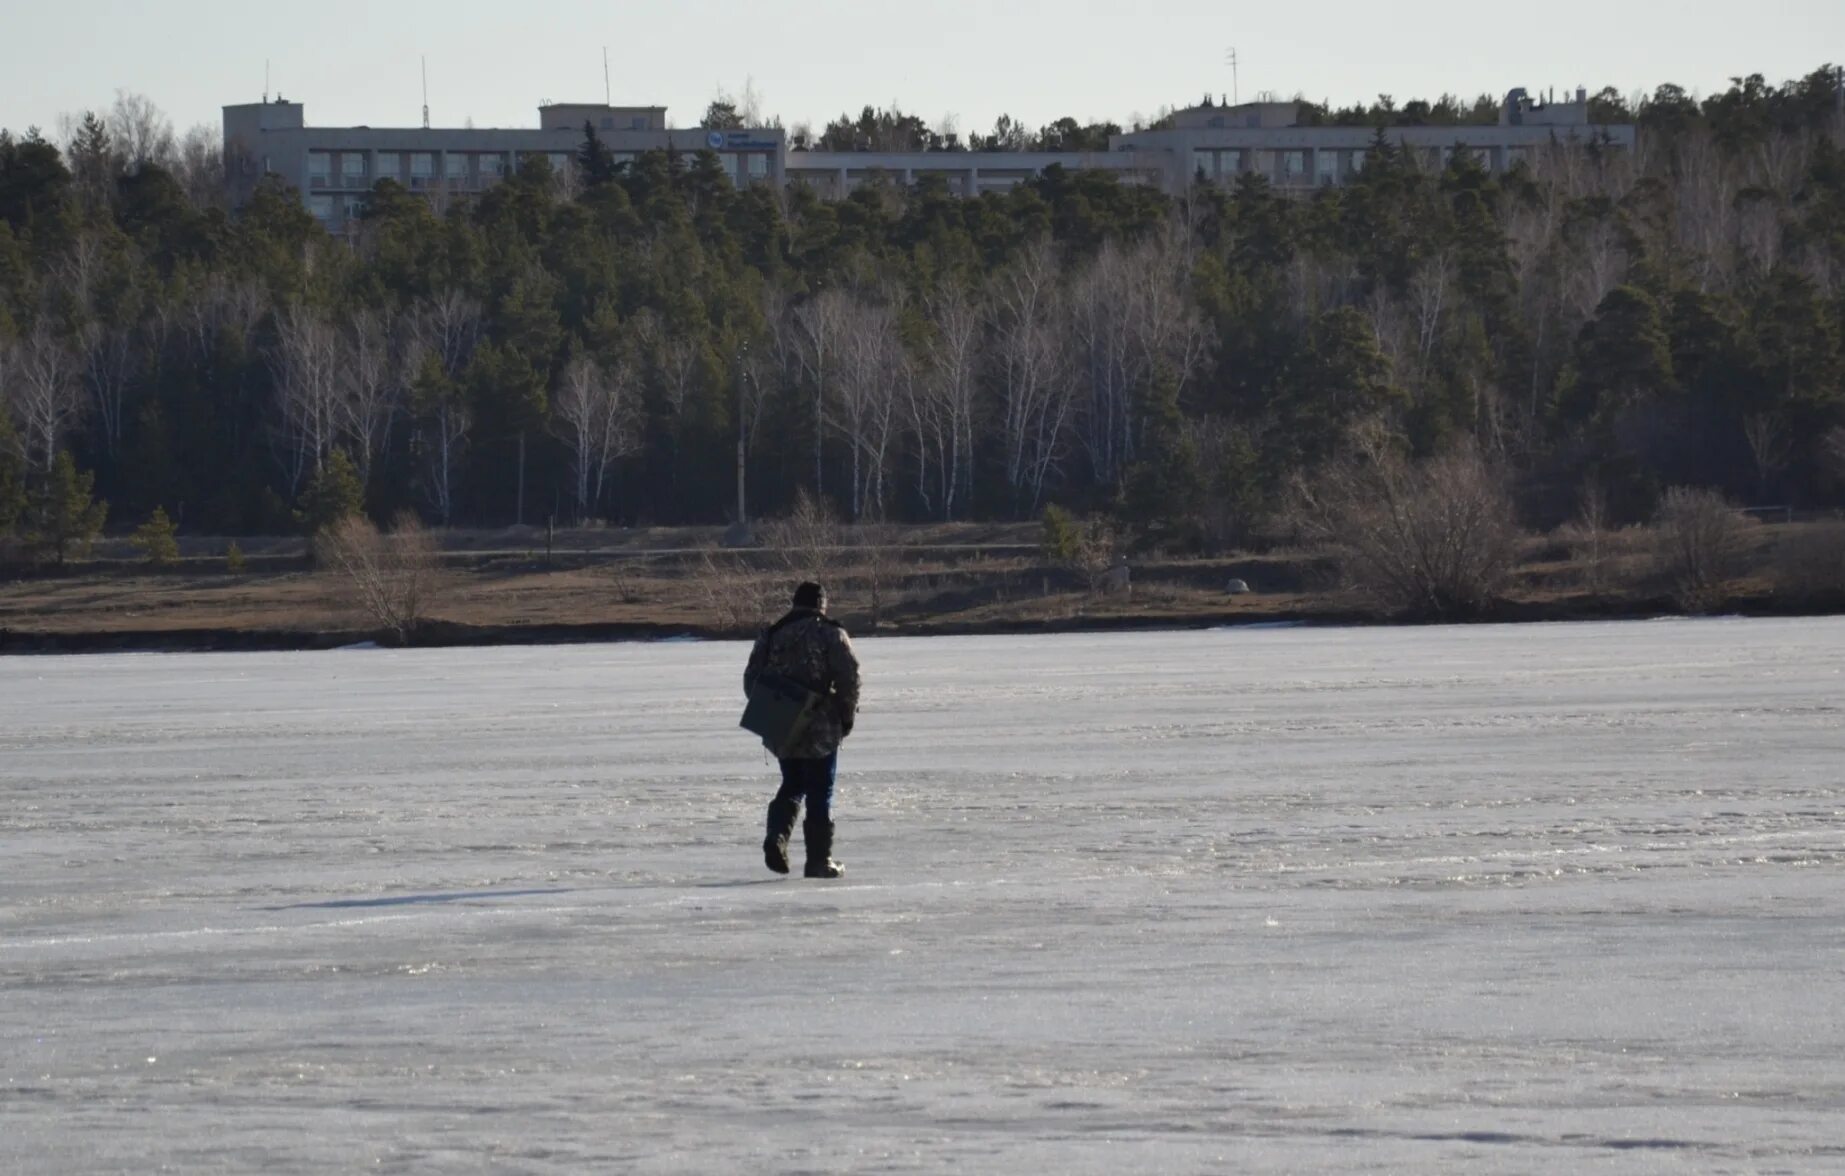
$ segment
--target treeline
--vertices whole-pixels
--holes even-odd
[[[1845,502],[1845,162],[1835,72],[1776,87],[1752,78],[1696,104],[1668,87],[1634,113],[1644,129],[1636,152],[1558,147],[1502,175],[1458,152],[1441,168],[1378,141],[1355,183],[1300,198],[1253,178],[1172,198],[1098,174],[1052,172],[1011,192],[964,200],[933,179],[904,190],[884,182],[830,203],[799,187],[732,189],[716,156],[655,154],[618,165],[591,135],[568,186],[541,160],[439,216],[423,197],[381,182],[350,241],[330,238],[293,193],[267,187],[233,217],[156,153],[118,151],[108,118],[94,118],[67,151],[34,134],[0,140],[0,531],[42,535],[75,511],[83,477],[124,528],[162,508],[188,532],[253,533],[298,528],[330,478],[356,479],[370,513],[470,526],[598,519],[662,524],[723,521],[734,511],[737,437],[746,438],[749,512],[783,512],[804,489],[848,517],[914,520],[1033,517],[1047,505],[1116,515],[1153,543],[1234,542],[1275,510],[1288,483],[1340,454],[1355,425],[1380,422],[1406,453],[1425,458],[1470,445],[1514,480],[1525,521],[1544,526],[1568,515],[1585,480],[1599,485],[1617,516],[1645,517],[1667,487],[1694,484],[1758,502],[1823,508]]]

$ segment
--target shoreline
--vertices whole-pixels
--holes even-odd
[[[1166,631],[1171,632],[1286,626],[1321,628],[1516,624],[1643,620],[1677,617],[1821,617],[1845,614],[1845,601],[1796,603],[1765,596],[1738,597],[1705,614],[1689,613],[1663,598],[1509,601],[1467,618],[1385,617],[1353,607],[1208,610],[1182,614],[1112,614],[1062,617],[914,620],[872,625],[847,613],[842,619],[855,637],[962,637]],[[39,631],[0,630],[0,656],[126,653],[289,652],[327,651],[364,645],[410,649],[644,643],[678,640],[745,641],[754,630],[660,621],[467,624],[437,620],[428,623],[401,644],[385,631],[359,629],[292,629],[240,627]]]

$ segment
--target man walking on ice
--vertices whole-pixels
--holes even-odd
[[[831,858],[835,827],[831,814],[839,745],[853,730],[860,691],[859,664],[845,629],[826,614],[827,597],[821,584],[805,581],[795,589],[790,612],[762,633],[755,643],[743,678],[747,695],[765,673],[775,675],[816,695],[805,724],[788,745],[777,751],[783,783],[768,809],[764,856],[771,871],[789,873],[788,843],[804,800],[807,808],[803,829],[806,857],[805,878],[839,878],[844,868]]]

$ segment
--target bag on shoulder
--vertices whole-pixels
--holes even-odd
[[[740,722],[741,727],[759,736],[768,751],[780,758],[801,738],[826,700],[824,696],[779,674],[763,672],[756,675],[747,695],[748,701]]]

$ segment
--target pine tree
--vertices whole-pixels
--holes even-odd
[[[364,491],[355,466],[343,449],[335,449],[303,493],[296,515],[298,521],[308,535],[315,535],[343,519],[360,513],[363,507]]]
[[[87,553],[90,545],[101,532],[107,517],[107,503],[93,500],[94,473],[78,470],[70,452],[61,450],[55,458],[51,471],[28,500],[29,542],[40,553],[51,552],[57,566],[64,566],[67,551],[74,545],[80,553]]]
[[[134,532],[131,542],[144,553],[149,563],[157,567],[166,566],[176,562],[180,554],[176,534],[176,527],[163,508],[157,506],[150,517]]]

